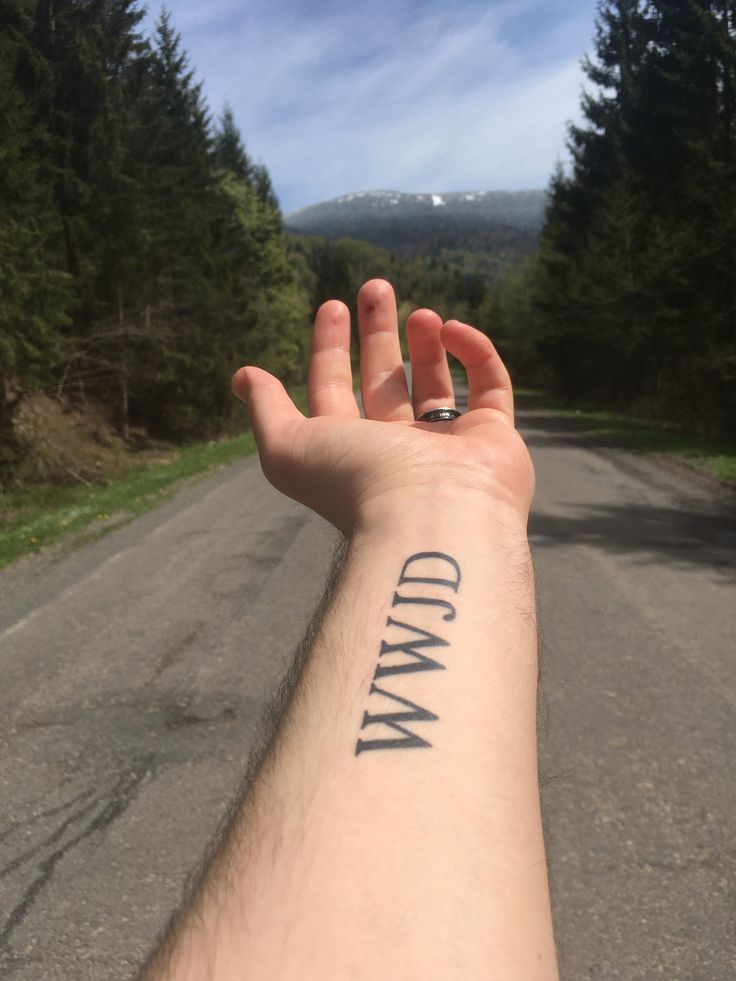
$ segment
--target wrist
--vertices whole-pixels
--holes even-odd
[[[403,537],[416,534],[433,537],[449,535],[466,537],[468,542],[481,541],[486,547],[489,540],[506,546],[518,546],[528,550],[527,529],[527,510],[478,489],[438,484],[434,487],[402,488],[375,495],[359,505],[353,526],[349,535],[350,539],[381,536]]]

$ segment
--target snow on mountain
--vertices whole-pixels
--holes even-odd
[[[499,192],[475,191],[414,194],[388,190],[354,192],[293,212],[285,217],[285,225],[292,231],[335,238],[346,237],[361,239],[401,253],[433,253],[445,248],[461,248],[473,251],[498,251],[525,252],[534,246],[543,222],[547,198],[544,191]]]

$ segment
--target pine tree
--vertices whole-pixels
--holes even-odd
[[[150,342],[150,321],[141,298],[141,284],[145,274],[143,262],[147,232],[143,211],[145,167],[137,139],[140,107],[146,93],[145,75],[150,63],[150,49],[137,30],[143,15],[135,0],[108,0],[100,6],[95,28],[104,79],[99,115],[94,129],[95,163],[90,176],[90,207],[96,230],[95,273],[89,305],[93,322],[85,354],[94,369],[102,369],[101,382],[118,397],[115,414],[120,433],[125,439],[129,435],[131,378],[138,370],[142,353]]]
[[[302,372],[307,303],[291,268],[278,212],[266,168],[251,166],[231,112],[226,109],[211,141],[208,130],[208,112],[166,13],[158,23],[153,85],[162,110],[157,115],[159,132],[152,140],[157,173],[168,185],[157,197],[165,210],[169,201],[176,211],[159,224],[162,254],[177,257],[173,265],[169,259],[170,292],[167,320],[172,332],[165,357],[161,358],[157,383],[148,393],[147,402],[156,401],[158,421],[168,432],[212,431],[232,408],[227,375],[246,357],[287,377]]]
[[[656,342],[662,353],[656,383],[659,396],[671,413],[683,404],[692,406],[690,420],[702,427],[736,425],[736,398],[727,394],[734,382],[733,357],[725,350],[734,340],[734,304],[733,265],[736,258],[734,170],[732,164],[733,137],[724,121],[730,110],[736,38],[728,28],[729,6],[702,0],[654,0],[650,5],[650,42],[643,67],[640,118],[637,136],[641,149],[641,178],[650,189],[649,211],[668,232],[669,241],[680,245],[660,286],[663,313],[669,313],[656,321]],[[731,361],[731,370],[721,373],[718,363]],[[689,391],[693,398],[682,398]]]
[[[274,216],[278,217],[280,227],[280,209],[278,200],[274,191],[269,173],[264,165],[258,164],[253,169],[253,177],[259,200],[273,212]]]
[[[239,180],[245,183],[254,183],[253,166],[249,160],[243,145],[240,133],[237,128],[231,108],[226,105],[220,118],[213,142],[213,160],[215,167],[230,172]]]
[[[638,0],[606,0],[599,4],[592,57],[584,58],[583,71],[594,88],[584,92],[581,103],[584,125],[569,127],[568,146],[573,166],[568,177],[559,165],[550,182],[550,197],[536,277],[539,341],[542,357],[554,366],[561,389],[570,398],[597,394],[626,396],[629,385],[640,387],[626,371],[626,361],[636,359],[636,341],[640,334],[639,287],[635,285],[638,247],[646,238],[645,218],[639,207],[643,196],[639,189],[631,135],[636,115],[640,75],[647,38],[646,23]],[[607,270],[602,282],[595,271],[598,260]]]
[[[594,55],[583,64],[594,89],[583,97],[584,125],[570,128],[571,173],[554,175],[536,280],[541,351],[556,366],[559,382],[570,397],[594,394],[622,401],[633,398],[650,411],[704,427],[734,425],[734,398],[725,394],[733,377],[734,358],[726,353],[734,339],[734,250],[733,91],[735,43],[731,3],[702,0],[607,0],[599,5]],[[717,381],[719,358],[726,366]]]
[[[639,75],[647,40],[646,22],[642,12],[640,0],[604,0],[599,3],[594,40],[594,57],[586,56],[582,64],[585,75],[595,89],[582,92],[581,107],[585,122],[583,126],[570,125],[568,129],[568,147],[573,162],[572,185],[577,193],[576,207],[583,219],[594,203],[596,194],[611,182],[625,176],[630,167],[630,131],[636,111]]]
[[[45,82],[43,63],[36,57],[31,40],[33,4],[24,0],[0,0],[0,18],[5,26],[0,36],[0,217],[0,480],[6,479],[21,450],[13,419],[25,395],[46,381],[49,370],[59,359],[62,347],[61,328],[67,321],[71,302],[70,285],[59,265],[60,229],[38,163],[39,148],[45,145],[46,135],[37,122],[35,101]]]

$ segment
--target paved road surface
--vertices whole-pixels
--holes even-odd
[[[304,629],[328,564],[334,534],[323,522],[269,489],[254,457],[184,489],[177,498],[108,537],[56,562],[35,555],[0,573],[0,735],[3,753],[0,836],[0,977],[20,981],[71,981],[128,979],[179,895],[182,880],[238,783],[262,704]],[[718,487],[680,471],[599,445],[576,432],[573,424],[542,412],[526,412],[521,420],[537,465],[539,487],[531,530],[539,581],[544,670],[542,769],[557,928],[564,979],[728,981],[736,977],[736,644],[736,530],[732,500]]]

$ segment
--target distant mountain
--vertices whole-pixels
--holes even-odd
[[[525,253],[535,246],[543,222],[547,196],[545,192],[533,190],[514,192],[462,192],[417,194],[388,191],[357,192],[295,211],[284,218],[289,231],[329,237],[361,239],[401,254],[436,255],[447,249],[487,253]]]

